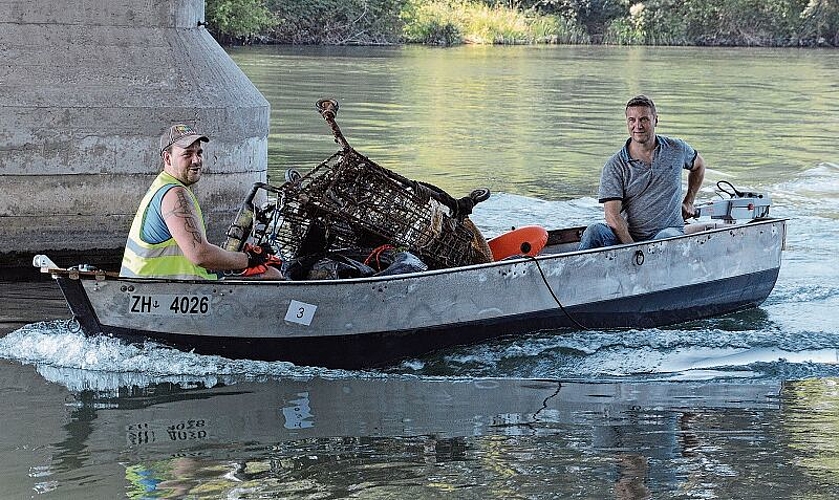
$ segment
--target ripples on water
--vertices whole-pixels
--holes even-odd
[[[363,153],[406,176],[429,181],[459,196],[487,184],[494,196],[476,208],[474,219],[489,237],[521,224],[538,223],[551,228],[583,225],[602,216],[595,198],[598,170],[624,131],[619,109],[632,92],[653,94],[662,113],[661,133],[689,138],[710,164],[701,198],[711,198],[713,182],[722,179],[773,195],[773,215],[792,218],[776,290],[759,309],[667,328],[621,332],[542,333],[463,347],[404,362],[383,371],[351,372],[196,355],[153,344],[129,345],[107,337],[86,338],[61,320],[30,324],[0,339],[0,497],[7,498],[377,498],[542,499],[552,498],[839,499],[839,393],[837,355],[839,348],[839,166],[835,165],[837,51],[809,50],[575,47],[345,48],[263,47],[232,50],[237,63],[272,104],[269,177],[286,168],[309,169],[336,148],[311,104],[321,97],[336,97],[343,105],[339,122],[351,143]]]
[[[786,182],[761,188],[773,194],[774,215],[791,218],[781,274],[775,289],[761,308],[673,327],[647,330],[541,333],[458,348],[401,363],[382,371],[344,371],[198,355],[150,343],[132,346],[108,337],[87,338],[62,320],[30,324],[0,338],[0,357],[33,367],[47,386],[14,372],[0,392],[38,419],[33,425],[8,408],[0,441],[0,483],[16,484],[16,491],[79,498],[103,497],[188,498],[609,498],[763,498],[770,489],[775,498],[831,498],[839,485],[833,463],[839,439],[835,416],[839,408],[839,266],[825,265],[839,255],[837,183],[839,167],[825,163]],[[530,222],[556,227],[580,225],[600,216],[598,203],[590,198],[548,202],[499,192],[476,210],[475,221],[490,235]],[[42,435],[66,436],[38,445]],[[27,445],[5,449],[18,436]],[[53,395],[52,383],[69,390]]]
[[[761,308],[669,328],[622,332],[579,332],[561,335],[545,333],[499,340],[407,361],[384,371],[389,376],[401,374],[452,377],[510,377],[566,379],[596,379],[604,377],[629,377],[639,379],[690,379],[694,378],[836,376],[839,344],[839,267],[824,265],[839,252],[835,226],[839,211],[839,166],[825,163],[789,181],[764,189],[773,195],[773,215],[791,217],[781,274],[775,289]],[[151,343],[133,347],[109,338],[88,338],[68,330],[61,321],[29,325],[0,340],[0,356],[38,365],[118,374],[115,381],[168,380],[172,377],[222,377],[226,375],[356,377],[359,373],[324,370],[281,363],[239,361],[179,352]],[[514,225],[537,223],[550,227],[581,225],[599,216],[599,206],[592,197],[554,203],[501,192],[476,208],[474,218],[487,235],[499,234]]]

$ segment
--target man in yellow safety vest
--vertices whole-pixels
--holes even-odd
[[[220,271],[235,270],[238,275],[268,279],[283,279],[280,271],[271,264],[279,262],[263,247],[248,247],[245,252],[231,252],[207,241],[204,219],[198,202],[190,187],[200,179],[203,166],[203,143],[210,141],[206,135],[200,134],[188,125],[180,124],[169,127],[160,139],[160,152],[163,162],[163,170],[153,182],[140,204],[130,230],[120,272],[120,276],[177,279],[218,279]]]

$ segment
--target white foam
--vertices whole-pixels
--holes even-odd
[[[235,378],[277,377],[304,379],[316,376],[338,378],[361,374],[313,367],[301,367],[285,362],[268,362],[245,360],[236,360],[181,351],[152,342],[141,344],[129,344],[115,338],[103,335],[89,337],[69,326],[65,320],[31,324],[10,333],[0,340],[0,357],[34,365],[46,379],[63,384],[72,390],[112,390],[124,386],[145,386],[159,382],[172,382],[180,385],[199,384],[211,387],[222,381],[228,383]]]

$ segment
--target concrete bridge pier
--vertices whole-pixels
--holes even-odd
[[[164,129],[175,122],[189,123],[212,139],[205,147],[205,173],[195,190],[204,211],[211,241],[220,243],[228,223],[253,182],[266,180],[270,105],[204,28],[204,0],[0,0],[0,280],[5,268],[29,264],[34,253],[48,253],[60,266],[78,264],[68,260],[88,256],[94,265],[99,256],[121,254],[133,215],[142,196],[161,166],[157,140]]]

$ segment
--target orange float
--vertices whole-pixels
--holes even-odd
[[[540,226],[531,225],[518,228],[491,239],[487,242],[492,252],[494,261],[499,261],[512,256],[519,255],[524,255],[533,257],[539,254],[546,245],[548,240],[548,234],[547,230]]]

